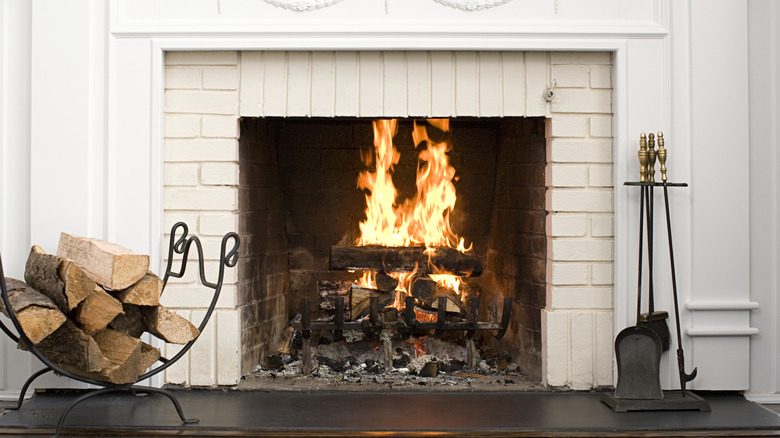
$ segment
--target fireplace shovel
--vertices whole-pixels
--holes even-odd
[[[618,377],[614,397],[616,399],[654,400],[663,399],[663,392],[660,385],[660,361],[662,350],[661,341],[657,333],[646,325],[641,324],[640,317],[642,283],[644,226],[646,195],[649,199],[649,188],[643,185],[640,188],[640,213],[638,271],[637,308],[636,325],[625,328],[617,336],[615,342],[615,351],[618,369]],[[640,183],[646,182],[648,156],[644,134],[640,139],[640,149],[638,153],[640,164]],[[648,239],[652,239],[650,219],[652,212],[648,211]],[[648,248],[652,242],[648,241]],[[648,210],[651,205],[648,201]]]

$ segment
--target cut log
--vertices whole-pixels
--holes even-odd
[[[482,264],[474,254],[463,253],[453,248],[441,247],[435,248],[427,253],[424,247],[387,247],[370,245],[372,246],[332,246],[330,254],[330,268],[336,270],[368,270],[373,271],[396,272],[441,273],[451,273],[462,276],[479,276],[483,271]]]
[[[147,370],[150,367],[160,359],[161,355],[160,350],[146,343],[141,342],[141,356],[139,362],[140,366],[139,367],[138,375],[144,374]]]
[[[138,338],[144,333],[146,329],[139,306],[131,304],[123,304],[122,306],[123,312],[117,315],[108,325],[108,327],[132,337]]]
[[[385,292],[353,285],[351,289],[350,300],[350,319],[354,321],[368,315],[370,311],[370,297],[377,297],[379,300],[378,306],[380,311],[385,307],[390,305],[393,303],[395,296],[395,292]]]
[[[5,278],[9,301],[16,317],[20,324],[24,333],[33,344],[37,344],[54,332],[66,321],[66,317],[52,300],[31,287],[27,283],[11,278]],[[0,299],[0,309],[5,316],[9,316],[2,301]]]
[[[106,328],[111,321],[119,314],[123,312],[123,308],[122,303],[110,295],[99,286],[96,285],[91,293],[76,309],[73,314],[75,320],[87,334],[91,334]]]
[[[72,310],[92,293],[96,286],[96,283],[88,277],[81,268],[79,268],[72,260],[62,259],[58,271],[59,278],[64,282],[64,293],[68,306],[68,310]]]
[[[95,341],[111,364],[98,372],[98,375],[103,377],[108,382],[119,384],[134,383],[138,378],[142,365],[142,342],[138,339],[123,334],[111,329],[106,329],[98,332],[93,335]]]
[[[147,273],[149,264],[149,256],[136,254],[122,246],[96,239],[85,238],[71,235],[66,233],[61,233],[57,256],[72,260],[82,268],[89,277],[97,283],[111,290],[121,290],[130,286],[139,280]]]
[[[61,263],[61,259],[54,255],[46,254],[40,246],[34,245],[31,250],[26,263],[24,277],[26,282],[34,289],[51,299],[58,307],[61,311],[66,312],[70,310],[64,293],[65,285],[58,275],[58,270]]]
[[[163,281],[156,275],[151,272],[147,272],[140,280],[129,287],[115,294],[116,298],[123,303],[133,304],[140,306],[155,306],[159,304],[159,300],[163,289]]]
[[[412,295],[421,307],[430,308],[435,300],[434,296],[436,291],[436,282],[427,276],[421,276],[413,279],[411,290]]]
[[[430,307],[434,309],[438,310],[439,307],[438,302],[438,298],[442,296],[447,297],[446,308],[446,312],[451,313],[465,314],[466,308],[461,302],[460,298],[453,292],[444,292],[437,290],[433,301]]]
[[[399,283],[397,279],[392,277],[384,272],[378,272],[375,277],[377,289],[384,292],[388,292],[395,291]]]
[[[186,319],[174,312],[169,310],[161,305],[153,307],[148,307],[144,306],[140,307],[146,331],[166,342],[177,344],[185,344],[197,338],[199,334],[198,329]]]
[[[61,366],[65,369],[84,372],[98,372],[111,364],[93,338],[77,327],[75,323],[67,319],[57,330],[35,346],[50,360]],[[26,349],[21,344],[19,348]]]

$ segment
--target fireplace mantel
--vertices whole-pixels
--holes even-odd
[[[613,53],[613,136],[615,235],[614,305],[616,331],[632,323],[636,247],[637,198],[621,184],[639,174],[635,153],[639,132],[664,131],[673,179],[691,184],[689,191],[674,191],[672,202],[675,249],[689,364],[700,366],[694,389],[748,389],[750,322],[749,256],[748,155],[733,145],[747,144],[747,11],[741,2],[713,5],[695,1],[641,0],[609,0],[529,2],[514,0],[472,13],[431,0],[345,0],[317,10],[297,12],[257,0],[142,1],[118,0],[73,5],[51,0],[7,11],[29,25],[30,63],[10,68],[14,80],[29,69],[29,79],[18,79],[30,90],[30,155],[11,153],[7,166],[19,165],[23,176],[32,181],[27,202],[10,196],[2,219],[10,233],[26,231],[30,241],[2,239],[4,254],[26,254],[31,243],[54,249],[60,230],[103,238],[152,255],[152,264],[160,265],[159,239],[162,233],[163,52],[197,50],[433,50],[609,51]],[[663,362],[665,386],[674,387],[676,364],[670,355]],[[670,283],[663,281],[658,306],[671,308]],[[656,266],[668,266],[668,261],[658,253]],[[724,189],[722,171],[728,169],[729,183]],[[19,276],[20,263],[8,269]],[[14,209],[27,215],[10,217]],[[720,55],[731,52],[731,62]],[[721,353],[728,348],[728,362]]]

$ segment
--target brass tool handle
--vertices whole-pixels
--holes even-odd
[[[663,133],[659,131],[658,134],[658,146],[657,155],[660,165],[661,181],[666,182],[667,180],[667,169],[666,167],[667,151],[664,146],[664,140]]]
[[[648,155],[646,138],[645,133],[640,133],[640,137],[638,155],[639,160],[640,164],[640,182],[647,182],[647,175]]]
[[[655,148],[655,143],[654,134],[650,133],[648,136],[648,168],[647,173],[649,182],[655,182],[654,176],[655,174],[655,170],[654,168],[656,160],[657,154]]]

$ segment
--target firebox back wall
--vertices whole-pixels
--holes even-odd
[[[544,382],[581,388],[612,384],[612,225],[611,54],[603,52],[167,52],[165,60],[165,197],[165,230],[178,220],[187,220],[214,248],[225,230],[238,230],[238,118],[244,116],[360,116],[364,117],[431,116],[538,116],[549,117],[547,191],[548,228],[547,303],[542,315]],[[230,384],[253,367],[238,358],[247,347],[240,344],[239,300],[235,280],[228,279],[218,306],[217,320],[202,337],[188,356],[166,371],[166,382],[199,385]],[[195,320],[202,314],[203,303],[186,281],[167,287],[164,304]],[[554,79],[557,84],[552,102],[546,102],[542,96]]]

